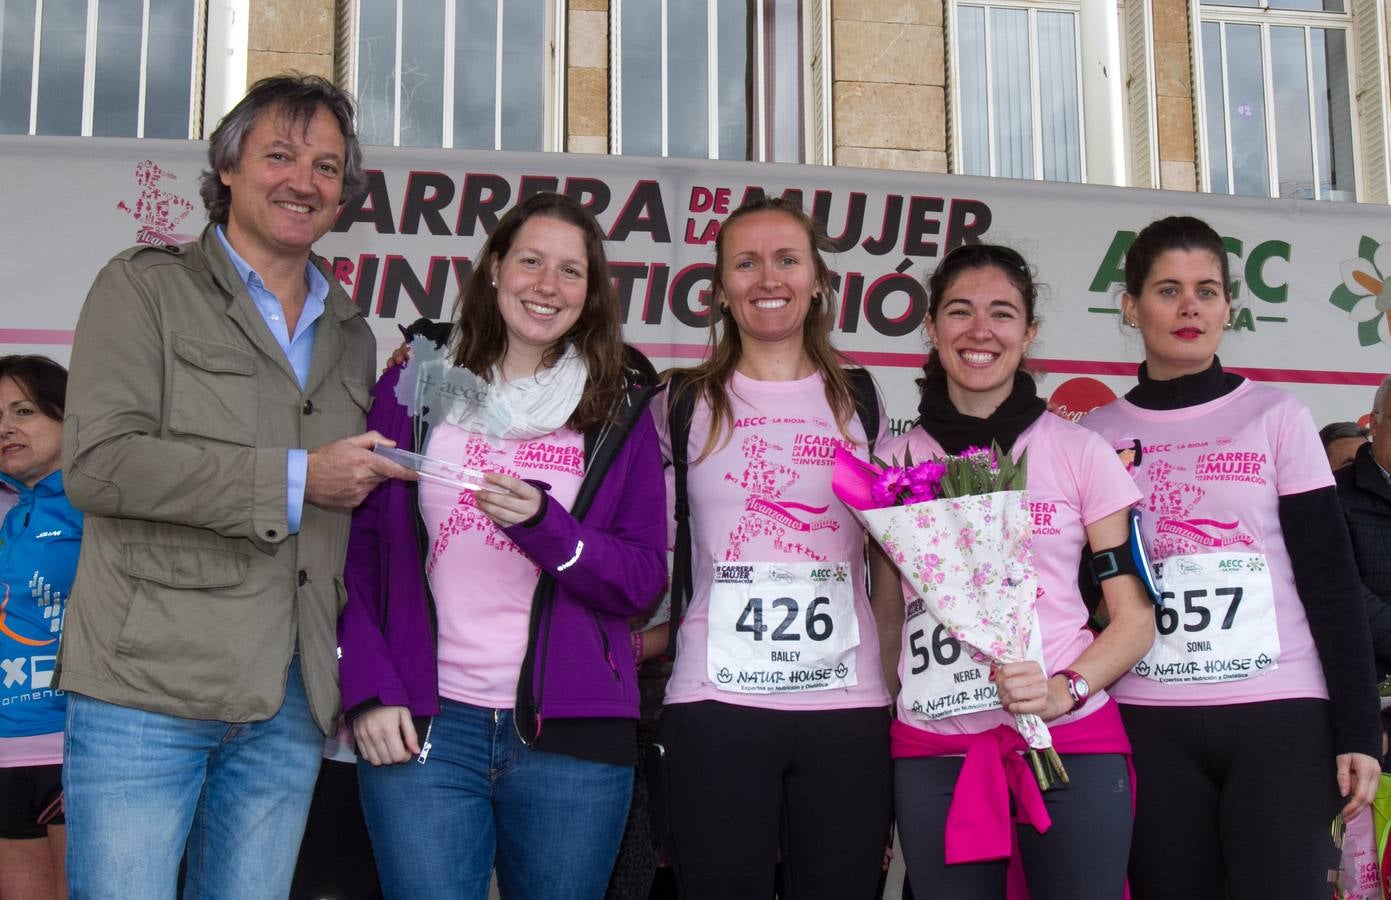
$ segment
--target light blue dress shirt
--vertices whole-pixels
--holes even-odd
[[[265,285],[261,277],[229,244],[222,225],[216,225],[215,232],[253,302],[279,346],[285,354],[302,390],[307,382],[311,361],[317,321],[324,311],[329,285],[322,273],[311,263],[306,263],[306,299],[293,336],[289,334],[281,302]],[[307,449],[293,448],[288,451],[287,466],[287,520],[290,533],[298,533],[301,522],[307,474]]]

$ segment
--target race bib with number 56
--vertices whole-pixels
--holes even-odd
[[[1170,557],[1159,564],[1157,575],[1163,605],[1155,607],[1157,637],[1148,655],[1133,667],[1136,675],[1162,683],[1227,682],[1257,677],[1277,668],[1280,651],[1273,586],[1264,554],[1213,553]]]
[[[990,664],[976,661],[977,652],[969,645],[957,641],[929,610],[928,604],[919,596],[908,603],[901,656],[903,704],[914,718],[924,721],[934,721],[965,714],[1001,709],[996,687],[989,678]],[[1044,667],[1039,629],[1035,626],[1030,628],[1025,658]]]
[[[854,607],[854,589],[849,563],[848,562],[717,563],[710,594],[707,652],[708,677],[720,690],[743,693],[811,691],[850,687],[856,685],[855,650],[860,641]]]

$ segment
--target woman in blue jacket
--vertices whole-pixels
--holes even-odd
[[[8,506],[0,531],[0,668],[0,861],[0,897],[66,897],[64,866],[65,836],[61,787],[65,698],[50,687],[64,610],[75,571],[82,532],[82,517],[66,499],[59,467],[67,374],[63,367],[44,356],[0,356],[0,510]]]
[[[504,897],[587,899],[602,896],[626,820],[635,760],[638,693],[627,619],[653,604],[666,582],[665,480],[646,389],[634,388],[623,367],[620,323],[598,223],[573,200],[547,192],[520,202],[495,227],[463,292],[445,360],[417,350],[409,366],[390,370],[376,386],[368,425],[401,447],[487,473],[481,490],[395,481],[381,485],[354,514],[345,576],[348,600],[340,622],[341,688],[358,746],[362,801],[386,896],[484,898],[495,863]]]

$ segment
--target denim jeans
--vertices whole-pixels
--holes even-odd
[[[603,896],[618,849],[631,797],[633,767],[599,763],[528,748],[516,734],[510,710],[489,710],[442,699],[441,712],[430,727],[428,759],[378,767],[359,759],[359,789],[386,898],[448,897],[457,900],[485,900],[490,874],[496,863],[502,897],[526,900],[592,900]]]
[[[175,896],[181,859],[187,850],[188,863],[183,900],[259,900],[287,896],[324,740],[310,713],[296,657],[288,670],[284,703],[275,716],[262,722],[238,723],[188,719],[122,706],[75,694],[69,694],[63,775],[67,821],[67,870],[71,900],[100,900],[138,897],[144,900],[172,900]]]

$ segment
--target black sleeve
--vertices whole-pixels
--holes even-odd
[[[1364,587],[1360,581],[1347,528],[1334,486],[1279,497],[1279,519],[1293,568],[1296,589],[1303,604],[1325,677],[1330,698],[1335,753],[1357,752],[1380,759],[1380,727],[1370,631],[1364,605]]]

